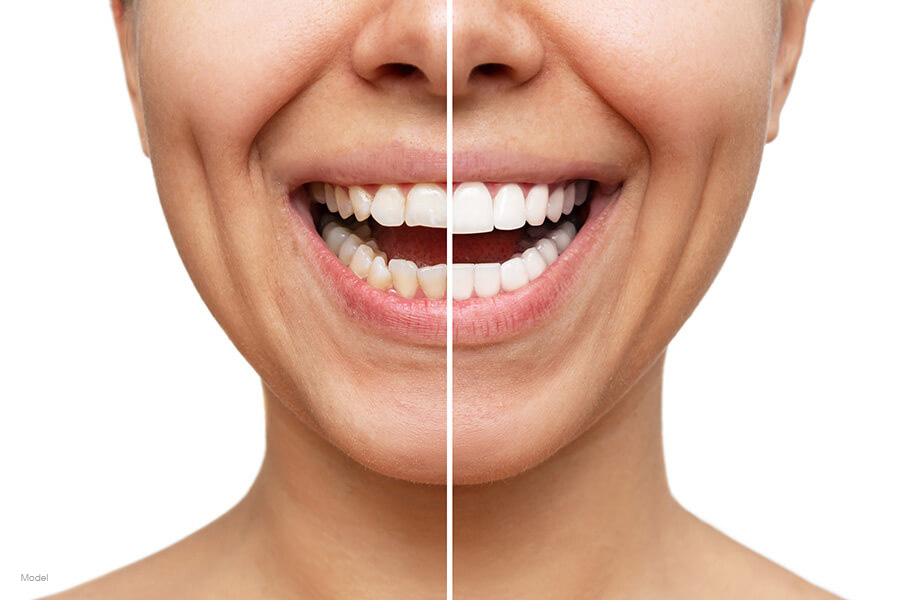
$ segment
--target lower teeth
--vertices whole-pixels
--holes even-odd
[[[425,297],[431,299],[444,299],[447,286],[447,264],[441,264],[419,267],[414,261],[389,257],[378,246],[368,221],[358,222],[351,217],[343,221],[330,213],[325,213],[318,219],[318,230],[328,248],[355,274],[376,289],[395,293],[406,298]],[[504,292],[512,292],[537,279],[567,248],[577,233],[576,224],[566,219],[552,229],[542,226],[525,228],[525,235],[517,247],[518,252],[504,262],[453,264],[451,270],[453,281],[453,300],[466,300],[474,296],[482,298],[492,297]]]

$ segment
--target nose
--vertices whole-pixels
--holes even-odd
[[[352,46],[351,62],[357,74],[372,84],[384,89],[403,89],[434,96],[446,96],[447,80],[446,58],[447,38],[446,3],[442,0],[397,0],[389,4],[384,11],[374,16],[363,28]]]
[[[530,80],[540,72],[544,63],[545,50],[538,33],[524,16],[507,7],[503,0],[455,0],[453,19],[453,97],[463,97],[477,94],[488,89],[494,90],[518,86]]]

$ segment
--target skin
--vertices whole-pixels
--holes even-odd
[[[454,21],[454,144],[459,150],[512,144],[533,154],[567,161],[588,157],[612,139],[632,159],[610,247],[587,262],[600,274],[588,276],[553,320],[500,343],[455,347],[455,424],[454,584],[457,598],[832,598],[718,533],[678,507],[668,491],[661,449],[661,383],[664,348],[704,294],[729,250],[752,192],[764,142],[772,140],[800,52],[809,2],[766,0],[556,2],[456,1]],[[225,2],[152,0],[114,9],[127,77],[144,150],[151,158],[163,209],[186,267],[211,312],[264,381],[268,453],[248,496],[216,522],[158,554],[59,596],[63,598],[443,598],[446,561],[444,463],[445,349],[380,338],[346,317],[298,254],[282,209],[287,187],[276,166],[290,159],[299,164],[377,139],[404,139],[426,149],[444,149],[446,91],[444,6],[440,2],[361,0],[331,10],[311,1]],[[398,62],[417,66],[417,77],[393,78],[378,66]],[[487,62],[507,66],[486,73],[475,68]]]

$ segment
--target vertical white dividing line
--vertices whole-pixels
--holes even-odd
[[[447,273],[446,304],[447,308],[446,325],[446,437],[446,466],[447,474],[446,497],[446,599],[452,600],[453,596],[453,374],[453,281],[452,273],[453,263],[453,212],[452,207],[453,185],[453,28],[453,0],[446,0],[447,53],[446,62],[446,90],[447,94],[446,105],[446,157],[447,217],[446,257]]]

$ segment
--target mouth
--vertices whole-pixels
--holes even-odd
[[[455,342],[496,340],[538,321],[538,317],[563,298],[574,277],[573,264],[588,254],[577,247],[590,244],[585,233],[592,221],[600,225],[622,189],[622,180],[571,178],[548,183],[469,181],[452,185],[453,264],[447,265],[447,187],[445,183],[366,184],[350,185],[315,180],[299,185],[291,195],[291,204],[309,225],[327,279],[341,291],[352,314],[381,326],[383,332],[427,343],[439,343],[445,341],[448,277],[452,277]]]

